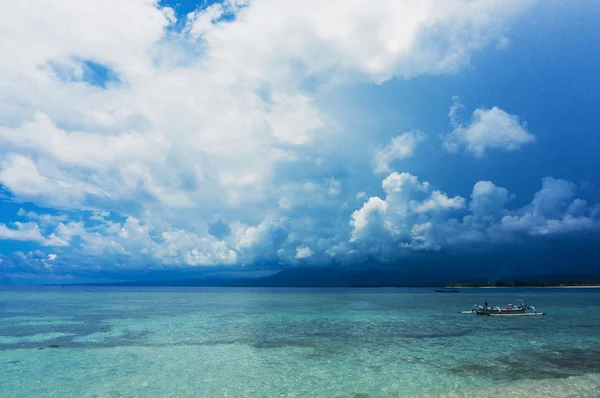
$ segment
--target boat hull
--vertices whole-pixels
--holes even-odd
[[[495,315],[502,314],[506,315],[517,314],[522,314],[526,312],[526,308],[510,309],[499,309],[493,308],[495,309],[477,309],[473,310],[474,313],[478,315],[490,315],[494,314]]]
[[[535,307],[525,304],[523,300],[518,300],[518,305],[509,304],[505,307],[493,306],[488,306],[486,301],[486,305],[482,306],[482,305],[475,304],[470,311],[460,311],[460,313],[465,314],[473,314],[487,316],[503,316],[524,315],[528,315],[537,314]],[[528,312],[529,309],[533,312]]]

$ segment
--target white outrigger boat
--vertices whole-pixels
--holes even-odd
[[[517,305],[509,304],[504,308],[496,306],[484,306],[475,304],[470,311],[461,311],[460,314],[470,314],[492,316],[536,316],[545,315],[545,313],[536,311],[535,307],[526,305],[523,300],[518,300]]]

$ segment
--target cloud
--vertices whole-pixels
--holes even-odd
[[[459,123],[457,117],[458,111],[464,106],[458,101],[458,97],[453,97],[454,103],[450,109],[449,116],[454,129],[450,134],[446,135],[443,147],[450,152],[456,152],[463,147],[468,152],[480,158],[487,150],[499,150],[514,151],[535,140],[535,136],[527,131],[516,116],[512,115],[497,107],[489,109],[479,108],[474,111],[470,123],[466,126]]]
[[[542,189],[535,194],[530,205],[524,207],[513,214],[506,215],[501,221],[501,228],[506,231],[525,233],[531,235],[549,235],[597,229],[600,225],[598,217],[598,205],[591,207],[583,200],[575,198],[576,185],[568,181],[545,176],[542,180]]]
[[[20,251],[16,251],[8,255],[1,255],[3,260],[0,264],[0,271],[5,275],[14,275],[19,276],[25,274],[46,274],[49,272],[47,260],[48,258],[46,254],[39,250],[35,250],[27,253],[24,253]]]
[[[229,15],[234,15],[241,8],[248,5],[248,1],[242,0],[227,0],[221,3],[214,3],[205,8],[200,8],[193,12],[188,14],[185,28],[185,32],[192,37],[196,39],[210,31],[225,17]]]
[[[506,188],[498,187],[490,181],[479,181],[474,185],[471,196],[471,200],[469,205],[469,209],[474,217],[480,219],[487,217],[499,217],[503,215],[506,204],[515,197],[511,195]]]
[[[547,177],[542,180],[542,186],[530,203],[520,208],[510,209],[506,207],[512,196],[507,190],[488,181],[479,181],[474,185],[469,204],[459,196],[451,197],[408,173],[392,173],[382,182],[385,198],[374,196],[351,214],[349,235],[342,234],[326,238],[306,233],[291,220],[268,218],[254,226],[233,221],[219,238],[207,233],[195,233],[175,228],[164,230],[130,216],[122,222],[89,220],[62,222],[41,228],[35,223],[14,223],[12,228],[0,223],[0,238],[34,242],[55,248],[52,253],[44,254],[44,261],[37,256],[19,255],[9,260],[5,267],[23,267],[32,270],[51,267],[55,275],[73,272],[68,264],[78,261],[78,272],[97,270],[99,258],[126,265],[128,269],[159,269],[184,267],[215,266],[263,263],[271,267],[280,264],[296,264],[299,260],[316,264],[327,263],[333,259],[342,263],[356,263],[369,258],[392,262],[408,251],[435,251],[447,248],[468,248],[522,241],[527,238],[600,230],[600,206],[590,206],[584,201],[575,197],[574,185],[566,181]]]
[[[376,152],[374,161],[375,167],[375,171],[379,173],[390,172],[390,163],[395,160],[408,158],[412,156],[417,145],[425,139],[425,134],[418,130],[414,130],[392,138],[391,144],[387,146],[379,147]]]
[[[491,37],[500,37],[499,28],[505,20],[521,10],[523,5],[518,2],[489,3],[481,1],[424,1],[417,3],[390,1],[381,1],[375,9],[365,0],[320,2],[312,0],[301,4],[291,1],[264,1],[252,3],[238,14],[235,23],[215,25],[204,37],[218,59],[227,59],[236,63],[243,60],[250,73],[262,76],[270,72],[274,81],[289,77],[289,72],[300,73],[296,79],[312,75],[324,75],[337,81],[365,79],[381,82],[395,76],[409,77],[424,73],[441,74],[454,72],[469,62],[469,52],[485,46]],[[287,62],[292,59],[301,67],[295,68]],[[257,46],[247,46],[252,42]]]
[[[509,209],[505,207],[513,197],[505,188],[499,187],[489,181],[479,181],[474,186],[468,208],[464,199],[458,196],[451,198],[438,190],[432,190],[429,184],[408,173],[392,173],[382,183],[386,198],[372,197],[361,208],[352,214],[350,224],[352,228],[350,241],[360,250],[373,252],[381,258],[389,258],[394,246],[415,250],[439,250],[446,247],[464,247],[468,245],[496,244],[519,240],[527,236],[531,237],[562,234],[600,229],[600,205],[591,207],[584,201],[575,197],[575,185],[568,181],[547,177],[542,180],[542,186],[528,205],[515,209]]]
[[[55,236],[47,238],[43,236],[37,224],[33,222],[28,222],[24,223],[18,222],[13,222],[14,228],[10,228],[4,224],[0,224],[0,239],[8,240],[36,242],[43,246],[64,246],[68,243]]]
[[[553,216],[564,212],[567,207],[572,203],[576,192],[576,186],[571,182],[565,180],[557,179],[550,177],[546,177],[542,179],[542,189],[536,193],[531,203],[534,213],[546,216]]]
[[[2,10],[6,23],[2,52],[8,61],[0,64],[1,104],[5,111],[0,134],[5,159],[0,182],[19,199],[62,208],[140,212],[132,207],[162,206],[175,208],[198,207],[212,213],[216,201],[227,207],[239,207],[241,200],[264,203],[277,162],[292,155],[293,149],[282,150],[281,144],[306,145],[315,140],[316,131],[326,132],[327,119],[315,103],[315,94],[304,89],[309,80],[328,87],[343,82],[382,81],[398,76],[453,73],[469,62],[469,55],[497,36],[508,19],[522,9],[520,2],[504,2],[494,5],[484,1],[429,1],[417,3],[383,2],[374,10],[367,1],[347,1],[298,3],[293,1],[222,2],[203,7],[188,16],[182,31],[168,30],[176,18],[169,7],[157,8],[152,0],[134,0],[115,17],[116,2],[81,1],[74,8],[69,1],[58,1],[51,7],[14,4]],[[82,79],[59,79],[45,64],[87,59],[110,69],[123,84],[99,88]],[[38,21],[46,21],[48,26],[42,30]],[[22,165],[28,174],[17,174]]]
[[[429,182],[422,182],[415,176],[408,173],[400,173],[394,172],[383,180],[382,187],[386,195],[385,200],[378,197],[372,197],[365,203],[361,209],[354,212],[350,223],[352,227],[351,237],[350,241],[357,243],[363,250],[366,245],[372,245],[374,240],[391,247],[398,244],[419,247],[425,245],[429,247],[429,243],[424,243],[423,235],[431,228],[431,221],[443,220],[443,216],[445,212],[461,209],[465,206],[464,199],[458,196],[450,198],[444,193],[438,190],[432,190]]]
[[[80,167],[88,169],[103,169],[115,163],[121,163],[125,161],[138,162],[164,161],[164,156],[169,145],[164,136],[138,133],[134,132],[127,132],[117,135],[102,135],[75,131],[67,132],[59,128],[53,123],[48,115],[39,112],[33,115],[33,120],[16,129],[0,128],[0,136],[7,145],[24,150],[31,150],[38,154],[53,158],[56,162],[74,167]]]
[[[411,201],[411,210],[416,213],[425,213],[431,211],[442,209],[460,209],[465,207],[465,202],[464,198],[457,196],[450,198],[444,193],[436,190],[431,193],[430,197],[425,200],[424,202],[420,203],[416,201]]]
[[[368,0],[299,2],[291,0],[228,1],[202,6],[188,16],[176,16],[173,9],[159,6],[155,0],[108,1],[82,0],[77,2],[58,0],[51,3],[8,2],[0,16],[3,32],[0,67],[0,186],[10,200],[66,211],[67,217],[43,210],[19,213],[31,222],[2,225],[0,230],[5,239],[32,241],[53,248],[55,273],[69,262],[97,267],[125,267],[197,266],[293,263],[298,248],[308,247],[314,253],[304,261],[323,261],[358,250],[347,241],[360,242],[377,235],[384,239],[412,233],[423,235],[448,212],[461,211],[466,204],[460,196],[451,197],[408,174],[394,173],[384,181],[386,200],[371,198],[353,214],[345,194],[371,190],[350,166],[354,159],[337,158],[339,122],[326,112],[321,100],[332,90],[360,83],[381,83],[396,77],[451,74],[470,64],[471,54],[502,39],[509,21],[530,5],[517,1],[468,0],[405,2],[384,0],[375,7]],[[394,161],[412,155],[424,134],[417,130],[396,137],[376,155],[376,170],[388,170]],[[226,226],[220,233],[210,227],[217,218]],[[38,254],[13,260],[38,262]],[[355,132],[342,137],[346,143],[356,142]],[[91,259],[104,259],[103,265],[93,264]],[[408,213],[412,221],[401,221]]]
[[[378,240],[382,235],[386,236],[391,232],[386,224],[386,218],[389,207],[389,204],[385,201],[377,197],[371,197],[362,207],[362,208],[353,212],[350,223],[353,228],[350,242],[363,241],[367,239]]]
[[[314,253],[309,247],[297,247],[296,250],[296,254],[295,258],[298,259],[303,259],[311,257]]]
[[[68,216],[65,214],[39,214],[33,211],[25,211],[24,209],[20,208],[17,213],[17,216],[26,218],[37,221],[43,225],[55,225],[60,222],[64,222],[68,220]]]
[[[32,201],[43,206],[51,206],[59,208],[65,208],[86,209],[90,205],[86,205],[86,199],[91,196],[108,199],[111,195],[107,192],[85,181],[56,169],[53,165],[44,163],[37,165],[31,157],[15,153],[9,153],[0,162],[0,184],[10,191],[15,198]],[[40,167],[48,169],[41,172]]]

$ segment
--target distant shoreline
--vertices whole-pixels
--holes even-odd
[[[528,286],[526,285],[520,286],[522,285],[508,286],[487,286],[484,285],[480,286],[451,286],[458,289],[479,288],[494,289],[517,288],[579,288],[583,289],[592,288],[600,288],[600,285],[552,285],[538,286],[532,285]]]
[[[152,284],[104,283],[92,284],[51,284],[29,285],[20,285],[23,286],[51,286],[55,287],[59,286],[80,287],[194,287],[217,288],[322,288],[326,289],[337,288],[349,288],[353,289],[370,288],[407,288],[438,289],[443,285],[432,285],[428,286],[424,285],[348,285],[324,285],[320,286],[300,285],[296,286],[282,285],[230,285],[226,284],[218,285],[210,285],[162,284]],[[557,288],[576,289],[600,289],[600,284],[587,284],[583,285],[573,284],[539,285],[505,285],[501,286],[487,285],[474,285],[445,285],[446,288],[463,289],[513,289],[517,288],[522,289]]]

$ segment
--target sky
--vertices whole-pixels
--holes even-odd
[[[261,275],[291,267],[392,267],[445,267],[446,272],[467,260],[499,276],[513,263],[543,272],[565,269],[598,273],[600,235],[600,95],[600,6],[597,2],[454,0],[329,0],[233,0],[215,1],[92,0],[40,2],[25,0],[6,4],[0,17],[0,228],[0,283],[58,283],[131,280],[143,275],[163,278],[210,274]]]

